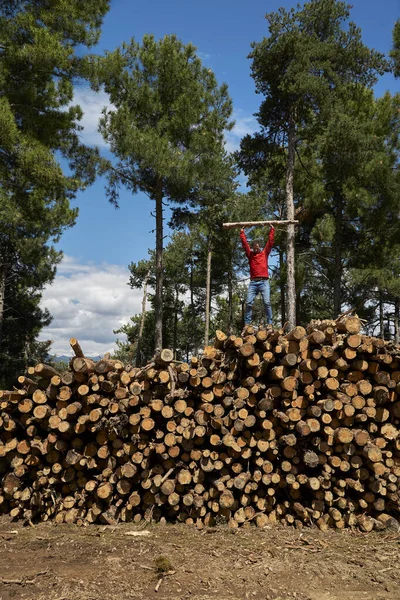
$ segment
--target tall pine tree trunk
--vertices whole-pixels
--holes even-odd
[[[400,343],[400,298],[396,298],[395,300],[394,307],[394,334],[396,344]]]
[[[233,279],[232,264],[232,260],[230,260],[227,277],[228,297],[228,332],[232,334],[233,324]]]
[[[162,349],[162,332],[163,318],[162,301],[163,279],[163,206],[162,202],[163,194],[162,180],[158,178],[155,197],[156,207],[156,282],[155,305],[155,326],[154,345],[155,349]]]
[[[208,345],[209,341],[210,312],[211,296],[211,268],[212,252],[212,248],[210,240],[208,241],[207,260],[207,264],[206,287],[206,296],[205,319],[205,333],[204,337],[205,345]]]
[[[287,249],[286,253],[287,269],[287,317],[290,329],[296,327],[296,296],[295,273],[295,224],[289,224],[287,230]],[[286,176],[286,214],[288,220],[294,220],[295,215],[294,202],[294,178],[295,156],[295,149],[296,139],[295,124],[293,120],[289,123],[288,140],[288,154]]]
[[[0,265],[0,349],[2,345],[3,331],[4,318],[5,300],[6,278],[7,274],[7,270],[5,265]]]
[[[178,310],[179,294],[179,290],[177,285],[175,288],[174,310],[174,315],[173,336],[173,355],[176,360],[177,340],[178,318]]]
[[[286,309],[285,286],[285,282],[283,277],[284,263],[284,251],[281,245],[279,252],[279,257],[280,279],[280,296],[281,318],[281,325],[283,326],[286,322]]]
[[[196,321],[194,297],[194,281],[193,268],[194,268],[193,264],[193,260],[191,258],[190,265],[190,300],[191,320],[192,332],[194,332],[195,328],[195,321]],[[193,248],[192,250],[192,257],[193,255]]]
[[[334,277],[334,312],[333,317],[335,318],[341,314],[342,301],[341,294],[341,289],[343,269],[342,262],[343,236],[343,199],[341,194],[335,194],[334,196],[336,209],[335,216],[335,235],[334,239],[335,249],[335,261],[334,265],[335,270]]]
[[[135,345],[134,344],[133,354],[136,355],[135,363],[137,368],[142,365],[140,360],[142,343],[143,335],[146,313],[147,289],[148,285],[148,281],[150,277],[150,268],[144,280],[143,292],[142,303],[142,307],[140,323],[138,335]]]

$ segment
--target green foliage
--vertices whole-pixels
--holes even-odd
[[[126,336],[126,341],[116,340],[117,349],[112,356],[114,358],[130,364],[136,364],[135,342],[139,333],[141,315],[135,315],[131,318],[129,323],[125,324],[113,333],[117,335],[120,334]],[[146,314],[142,344],[140,351],[139,364],[143,365],[149,362],[154,353],[153,335],[154,327],[154,313],[150,312]]]
[[[211,331],[221,330],[227,333],[238,333],[243,329],[244,319],[245,302],[247,291],[247,285],[236,283],[232,295],[232,307],[229,304],[228,298],[224,296],[217,296],[215,299],[215,309],[212,320]],[[256,314],[256,305],[254,305],[254,314]]]
[[[330,216],[325,215],[325,222],[330,222],[330,226],[321,238],[322,246],[332,255],[338,242],[342,245],[340,256],[342,272],[341,291],[342,301],[359,307],[374,295],[373,278],[365,277],[367,272],[393,265],[396,280],[396,250],[395,241],[400,237],[400,230],[396,216],[399,210],[399,178],[397,170],[399,143],[399,97],[387,95],[375,101],[371,92],[366,89],[356,105],[351,96],[341,109],[333,111],[323,136],[317,140],[319,149],[327,199],[324,208]],[[364,294],[351,289],[357,283],[353,276],[353,269],[364,271]],[[324,269],[329,280],[335,277],[336,261]],[[387,280],[385,275],[380,282]]]
[[[89,62],[81,53],[81,45],[91,46],[98,41],[102,19],[108,8],[109,0],[55,0],[50,4],[44,0],[16,0],[0,4],[0,181],[0,346],[2,354],[1,366],[3,379],[15,372],[14,366],[26,362],[27,354],[42,326],[48,324],[48,315],[39,310],[40,293],[44,285],[52,280],[61,255],[52,246],[65,229],[73,225],[78,213],[70,207],[70,201],[77,191],[93,180],[96,152],[85,148],[79,140],[81,110],[79,106],[72,106],[74,82],[83,77],[87,71]],[[67,160],[69,168],[64,172],[58,161],[60,155]]]
[[[400,77],[400,19],[396,21],[393,32],[393,48],[391,52],[391,56],[393,63],[393,72],[396,77]]]
[[[51,321],[51,317],[47,310],[43,311],[39,305],[41,297],[39,292],[29,287],[21,274],[17,276],[8,278],[6,289],[3,341],[0,351],[0,389],[8,389],[14,385],[18,376],[22,374],[27,366],[45,361],[51,342],[37,342],[36,338],[42,328],[49,325]]]
[[[134,193],[140,190],[146,193],[155,203],[156,232],[155,277],[155,344],[158,348],[165,344],[162,334],[163,328],[163,201],[185,202],[196,195],[195,189],[201,179],[208,156],[222,150],[224,130],[233,126],[230,120],[232,108],[226,84],[219,86],[212,71],[203,66],[192,44],[185,45],[174,35],[168,35],[158,41],[151,35],[145,35],[141,45],[133,39],[119,48],[94,62],[92,74],[93,85],[96,90],[103,86],[115,108],[103,111],[100,130],[104,138],[109,144],[116,160],[112,161],[102,160],[102,169],[107,175],[109,183],[107,191],[110,201],[117,206],[120,187],[125,186]]]
[[[163,197],[175,201],[184,200],[197,180],[199,156],[206,155],[214,145],[222,145],[224,128],[231,127],[229,120],[232,109],[226,85],[218,86],[212,70],[203,67],[192,44],[185,45],[172,34],[157,41],[152,35],[145,35],[141,45],[133,39],[95,62],[92,79],[95,90],[103,86],[115,108],[104,110],[100,128],[101,132],[117,159],[117,164],[103,163],[109,180],[109,198],[117,204],[119,187],[123,185],[135,192],[140,189],[154,199],[157,189],[157,183],[161,178]]]
[[[381,54],[367,48],[361,41],[361,32],[352,22],[348,22],[349,8],[346,3],[335,0],[314,0],[287,12],[283,7],[276,12],[266,15],[270,35],[258,43],[252,43],[253,50],[249,56],[252,60],[251,69],[257,92],[264,97],[257,116],[262,131],[254,136],[244,136],[238,156],[241,167],[252,179],[264,167],[267,159],[281,164],[281,172],[285,163],[284,147],[286,133],[291,120],[295,123],[299,145],[308,136],[312,139],[323,124],[321,117],[325,112],[329,113],[337,89],[354,81],[360,86],[373,86],[379,75],[388,69],[388,65]]]
[[[357,251],[370,228],[367,224],[372,208],[381,205],[380,223],[384,223],[393,209],[394,193],[394,158],[397,135],[393,120],[396,114],[390,96],[376,103],[371,89],[381,75],[390,69],[384,56],[363,44],[360,30],[349,19],[349,5],[335,0],[313,0],[288,11],[282,9],[266,16],[270,35],[254,45],[250,55],[256,90],[264,96],[257,116],[261,127],[260,132],[242,139],[238,160],[253,186],[266,192],[269,212],[282,216],[285,192],[286,156],[287,133],[291,123],[296,132],[296,161],[294,184],[296,213],[300,221],[296,239],[296,286],[298,290],[298,322],[335,315],[343,304],[350,301],[350,272],[354,259],[365,256]],[[281,257],[284,251],[278,236],[276,246]],[[281,294],[286,293],[281,279]],[[391,122],[392,137],[388,136]]]
[[[155,558],[155,565],[157,573],[160,575],[167,573],[173,570],[174,568],[168,556],[160,555]]]
[[[78,122],[83,114],[79,106],[69,106],[73,99],[73,81],[84,74],[86,69],[86,58],[77,56],[73,49],[80,45],[92,46],[98,40],[102,19],[108,8],[109,0],[90,0],[83,3],[78,0],[53,0],[50,11],[46,0],[23,0],[15,2],[0,14],[0,86],[2,90],[0,116],[0,177],[3,185],[15,189],[25,191],[34,186],[47,196],[51,194],[53,202],[65,196],[70,198],[83,184],[74,174],[69,176],[64,174],[54,154],[57,150],[73,161],[82,148],[78,135],[80,130]]]
[[[301,318],[304,323],[311,317],[331,316],[334,303],[334,282],[340,272],[340,296],[345,306],[352,306],[367,319],[372,319],[371,308],[389,280],[387,273],[381,277],[379,286],[376,277],[378,271],[393,267],[392,279],[399,279],[396,242],[400,235],[397,215],[399,208],[399,178],[397,169],[399,141],[399,98],[388,94],[376,100],[371,91],[364,88],[358,91],[358,102],[354,101],[353,89],[349,90],[348,98],[338,100],[326,122],[326,128],[314,141],[306,161],[307,172],[312,173],[313,179],[300,178],[298,191],[303,205],[300,213],[301,225],[299,234],[298,271],[305,265],[300,284],[301,294],[305,296],[300,309]],[[342,246],[337,254],[339,242]]]
[[[163,266],[163,301],[164,307],[163,334],[164,346],[172,348],[179,359],[190,354],[196,354],[202,343],[203,335],[204,300],[204,279],[198,269],[199,257],[196,251],[196,241],[192,235],[182,231],[174,233],[169,244],[165,247]],[[155,323],[154,302],[155,264],[154,252],[150,252],[150,260],[129,264],[131,275],[129,284],[134,288],[142,288],[145,278],[150,274],[148,281],[150,288],[148,298],[151,308],[146,313],[143,337],[140,348],[140,360],[142,364],[151,358],[154,353],[154,344],[153,335]],[[124,333],[127,337],[127,343],[119,342],[119,352],[124,352],[133,363],[136,359],[136,348],[135,343],[138,339],[141,315],[135,315],[128,324],[119,329],[116,333]],[[184,296],[190,296],[186,302]]]
[[[70,369],[69,361],[65,361],[57,360],[55,356],[47,356],[45,360],[39,361],[40,362],[45,362],[54,368],[61,374]]]

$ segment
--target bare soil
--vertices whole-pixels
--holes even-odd
[[[22,599],[49,600],[119,600],[131,599],[198,600],[287,600],[400,600],[400,576],[399,563],[400,533],[384,531],[366,534],[349,530],[324,532],[311,528],[299,530],[274,525],[261,531],[255,528],[231,530],[226,527],[202,530],[186,525],[150,525],[143,530],[132,524],[80,527],[67,525],[41,524],[35,527],[23,526],[4,517],[0,521],[0,600]]]

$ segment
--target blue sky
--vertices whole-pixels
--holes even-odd
[[[104,191],[104,181],[100,181],[78,195],[76,202],[80,212],[76,226],[64,234],[58,246],[65,253],[66,258],[53,284],[46,289],[43,304],[48,307],[54,316],[53,324],[43,332],[41,339],[54,339],[54,351],[59,354],[68,352],[68,339],[73,336],[88,344],[84,347],[88,353],[100,353],[112,348],[115,338],[112,332],[139,310],[140,291],[132,291],[126,284],[128,277],[127,265],[146,257],[148,248],[154,246],[154,220],[150,215],[153,206],[150,200],[141,193],[133,197],[125,191],[121,192],[120,209],[116,210],[108,203]],[[96,50],[99,54],[115,48],[132,37],[140,40],[145,33],[152,33],[158,38],[173,32],[185,43],[194,42],[205,64],[214,71],[219,82],[227,82],[233,102],[236,125],[227,142],[230,149],[236,148],[243,134],[256,130],[256,124],[253,115],[258,109],[260,97],[255,94],[253,82],[250,76],[250,62],[247,58],[252,41],[259,41],[268,34],[265,13],[272,12],[282,6],[288,9],[296,4],[287,0],[205,0],[198,2],[187,0],[148,0],[144,3],[133,0],[112,0],[111,9],[104,21],[101,40]],[[391,49],[393,24],[400,15],[400,0],[353,0],[351,18],[362,29],[364,43],[386,54]],[[105,94],[95,94],[85,87],[76,88],[75,101],[80,103],[85,112],[83,140],[90,144],[103,144],[96,131],[101,108],[108,103]],[[387,89],[394,92],[399,90],[399,82],[387,74],[376,86],[376,93],[379,97]],[[90,275],[96,278],[95,294],[90,287]],[[67,299],[62,296],[67,282],[70,287]],[[93,325],[88,331],[86,325],[92,318]],[[88,298],[93,298],[94,304],[89,303]]]

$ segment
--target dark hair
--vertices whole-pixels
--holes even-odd
[[[255,239],[252,243],[252,247],[253,246],[256,244],[258,244],[260,247],[261,245],[260,241],[256,239],[256,241]]]

